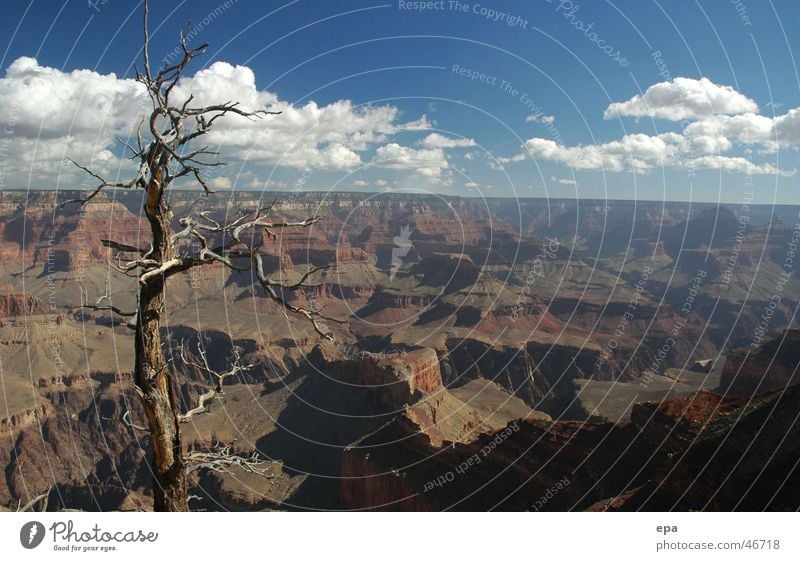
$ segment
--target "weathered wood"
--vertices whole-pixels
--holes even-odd
[[[147,419],[153,451],[152,467],[154,475],[154,509],[161,511],[188,511],[188,492],[182,446],[177,416],[179,409],[175,396],[170,374],[163,353],[160,329],[165,297],[167,279],[162,275],[156,275],[139,284],[138,310],[136,332],[134,378]],[[164,174],[157,164],[151,167],[152,177],[148,184],[145,211],[152,232],[153,250],[150,257],[159,262],[172,255],[172,251],[169,233],[171,216],[168,208],[163,202],[163,188],[160,179]]]

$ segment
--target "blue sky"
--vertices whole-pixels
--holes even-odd
[[[216,80],[227,80],[219,92],[236,91],[226,67],[211,65],[220,61],[251,69],[255,84],[254,103],[275,102],[299,109],[263,135],[242,131],[253,147],[233,140],[237,129],[218,142],[233,164],[215,179],[221,188],[378,190],[411,189],[457,195],[665,199],[740,202],[753,190],[756,202],[800,203],[797,180],[800,127],[790,110],[800,107],[800,81],[793,53],[798,52],[800,4],[790,1],[590,1],[436,2],[421,10],[412,2],[308,1],[285,2],[200,0],[189,2],[153,2],[151,58],[159,60],[174,48],[178,29],[192,19],[195,43],[210,42],[210,50],[189,73],[212,67],[211,75],[194,83],[216,92]],[[140,13],[136,2],[113,0],[92,4],[82,1],[12,1],[4,4],[2,69],[27,56],[0,84],[0,123],[14,123],[5,138],[24,139],[24,166],[12,151],[3,153],[3,187],[77,186],[84,179],[64,167],[59,145],[121,173],[118,150],[105,145],[117,133],[131,132],[121,123],[94,124],[85,114],[107,99],[126,116],[128,86],[103,82],[113,97],[93,98],[74,71],[85,68],[120,81],[131,76],[140,46]],[[60,100],[73,116],[66,131],[33,110]],[[33,83],[42,90],[28,96],[24,84],[31,75],[48,77]],[[662,83],[642,100],[631,99]],[[246,87],[248,74],[235,77]],[[353,129],[353,119],[365,121]]]

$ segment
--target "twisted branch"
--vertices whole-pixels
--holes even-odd
[[[209,451],[193,451],[186,455],[187,472],[192,472],[203,468],[218,472],[225,473],[233,467],[239,467],[245,471],[267,478],[273,478],[272,468],[273,462],[261,458],[256,451],[249,455],[241,455],[234,452],[233,447],[234,442],[225,445],[218,443]]]
[[[197,350],[201,363],[191,360],[186,352],[185,343],[181,342],[179,355],[184,365],[194,368],[206,374],[213,376],[216,380],[215,384],[198,397],[198,405],[184,414],[178,414],[179,423],[186,423],[196,415],[210,412],[211,404],[216,397],[224,393],[223,386],[226,379],[239,373],[250,370],[255,367],[255,363],[245,365],[241,364],[241,355],[238,349],[233,347],[234,361],[229,370],[221,373],[211,368],[208,362],[205,347],[198,335]]]

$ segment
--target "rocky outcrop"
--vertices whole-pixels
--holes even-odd
[[[48,311],[46,305],[38,297],[28,294],[0,294],[0,319],[5,318],[25,318],[34,315],[45,315]]]
[[[752,398],[726,397],[704,391],[692,398],[685,398],[661,404],[642,404],[634,414],[634,424],[669,451],[668,457],[654,465],[651,479],[620,502],[609,507],[618,510],[698,510],[727,511],[796,510],[800,504],[800,428],[796,422],[800,385],[796,384],[783,391],[775,391]]]
[[[783,388],[790,384],[800,381],[798,366],[800,362],[800,329],[793,328],[785,331],[783,335],[758,346],[736,349],[728,353],[722,372],[719,390],[726,393],[748,395]]]
[[[478,436],[470,442],[436,444],[424,435],[410,417],[398,418],[344,452],[340,498],[346,508],[385,510],[621,510],[795,510],[800,502],[800,471],[796,401],[800,396],[800,384],[785,393],[766,394],[755,401],[725,397],[707,392],[665,402],[636,405],[630,424],[524,421],[514,422],[504,429]],[[760,436],[762,428],[769,430],[766,436]],[[765,467],[763,458],[771,458]]]
[[[474,339],[451,339],[447,341],[447,351],[442,357],[445,380],[448,386],[458,386],[479,377],[495,381],[527,403],[533,409],[544,411],[555,417],[563,417],[573,397],[573,381],[577,379],[620,380],[619,373],[631,357],[631,351],[620,347],[609,359],[598,360],[602,349],[596,342],[540,336],[519,347],[493,345]],[[638,371],[634,367],[627,370],[631,373]],[[647,360],[643,355],[639,360]]]
[[[589,474],[605,474],[616,458],[622,458],[628,474],[633,477],[631,456],[639,456],[641,450],[626,452],[624,448],[626,433],[612,424],[583,426],[579,423],[555,423],[519,420],[498,431],[480,435],[470,443],[445,443],[441,446],[434,446],[411,420],[399,419],[345,452],[342,472],[346,478],[341,485],[341,500],[347,508],[382,510],[465,510],[469,511],[504,510],[529,510],[550,487],[563,480],[559,495],[549,502],[548,509],[563,510],[580,501],[582,496],[600,498],[613,487],[610,477],[598,479]],[[608,454],[591,454],[602,441]],[[621,485],[622,474],[615,474],[613,483]],[[577,475],[571,471],[582,462],[584,467]]]
[[[624,423],[521,419],[509,423],[505,428],[472,428],[444,439],[429,430],[435,420],[419,404],[348,448],[343,455],[341,499],[347,508],[386,510],[529,510],[795,510],[800,503],[800,428],[796,422],[800,383],[767,392],[739,396],[702,390],[677,398],[634,404],[629,422]],[[771,355],[780,364],[798,366],[796,333],[789,333],[762,346],[757,356]],[[749,378],[764,378],[758,360],[740,362],[736,355],[734,365]],[[446,411],[446,404],[440,403],[438,412]],[[788,340],[791,351],[782,350]]]
[[[4,469],[6,477],[0,480],[0,504],[11,508],[19,502],[23,504],[43,493],[50,491],[49,509],[78,508],[88,510],[107,510],[120,508],[129,491],[148,490],[149,480],[144,462],[146,441],[137,441],[132,432],[120,419],[129,408],[133,409],[133,419],[140,418],[132,395],[124,394],[116,383],[97,390],[72,388],[46,394],[40,409],[15,426],[0,441],[0,457],[5,459]]]
[[[45,419],[50,412],[47,401],[33,408],[12,414],[6,417],[0,418],[0,433],[10,434],[17,433],[34,425],[41,419]]]

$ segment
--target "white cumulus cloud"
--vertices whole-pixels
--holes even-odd
[[[705,78],[697,79],[678,77],[670,81],[651,85],[642,95],[637,95],[626,101],[610,104],[604,112],[604,119],[620,117],[650,117],[678,121],[686,119],[694,119],[716,114],[728,114],[755,113],[759,111],[757,103],[730,87],[716,84]]]
[[[639,117],[646,116],[688,121],[680,132],[670,132],[654,135],[638,133],[625,135],[620,139],[602,143],[571,146],[549,139],[536,137],[526,140],[519,154],[497,159],[503,164],[531,159],[540,159],[561,163],[577,170],[622,172],[632,171],[645,173],[657,167],[670,167],[700,169],[715,169],[730,173],[794,175],[794,170],[781,170],[768,163],[758,163],[730,152],[737,150],[752,151],[754,145],[763,153],[774,152],[777,148],[800,145],[800,107],[775,117],[767,117],[757,113],[758,107],[755,102],[729,87],[715,84],[706,79],[677,78],[649,87],[644,94],[621,103],[613,103],[606,109],[605,118],[627,115]]]
[[[672,133],[656,136],[638,134],[626,135],[621,139],[606,143],[574,146],[566,146],[549,139],[531,138],[525,142],[522,153],[512,158],[500,160],[504,163],[529,158],[534,159],[539,158],[562,163],[579,170],[592,170],[623,171],[627,169],[646,171],[657,165],[665,165],[675,161],[679,152],[680,136]]]
[[[475,140],[470,138],[452,138],[436,133],[431,133],[421,141],[421,145],[422,145],[428,148],[452,148],[471,147],[476,145]]]
[[[747,159],[742,157],[731,157],[711,155],[692,159],[687,163],[687,167],[693,167],[696,169],[719,170],[724,172],[739,173],[745,173],[751,175],[767,174],[768,175],[790,175],[790,174],[776,168],[770,164],[755,164]]]
[[[413,170],[428,178],[437,179],[442,177],[442,172],[448,169],[449,165],[443,149],[439,148],[429,149],[416,149],[400,145],[396,143],[390,143],[377,149],[372,162],[374,166],[391,169]]]
[[[555,120],[555,116],[551,115],[544,115],[538,112],[537,113],[529,114],[524,121],[529,122],[534,122],[546,124],[552,124]]]
[[[213,178],[211,182],[212,188],[217,189],[230,189],[232,186],[232,180],[228,177],[222,176]]]
[[[398,108],[391,105],[356,106],[351,100],[339,100],[323,106],[312,100],[297,106],[280,99],[277,94],[257,89],[255,73],[248,67],[216,62],[192,75],[184,77],[173,93],[172,102],[178,104],[193,93],[193,105],[217,104],[235,100],[246,110],[265,109],[282,113],[254,121],[234,115],[216,121],[212,130],[203,141],[221,153],[220,159],[237,159],[262,164],[275,164],[301,169],[347,170],[363,164],[363,153],[389,141],[393,135],[406,131],[422,131],[431,127],[426,117],[402,124]],[[21,170],[33,169],[40,179],[54,181],[58,173],[70,172],[72,178],[80,177],[72,167],[64,165],[66,156],[112,176],[128,161],[116,157],[115,137],[134,138],[138,120],[150,111],[151,106],[143,86],[134,80],[88,70],[65,71],[41,65],[35,58],[23,57],[13,62],[0,80],[0,122],[13,124],[7,157],[17,163],[18,180],[24,181],[28,174]],[[2,178],[7,186],[12,178],[7,176]]]

